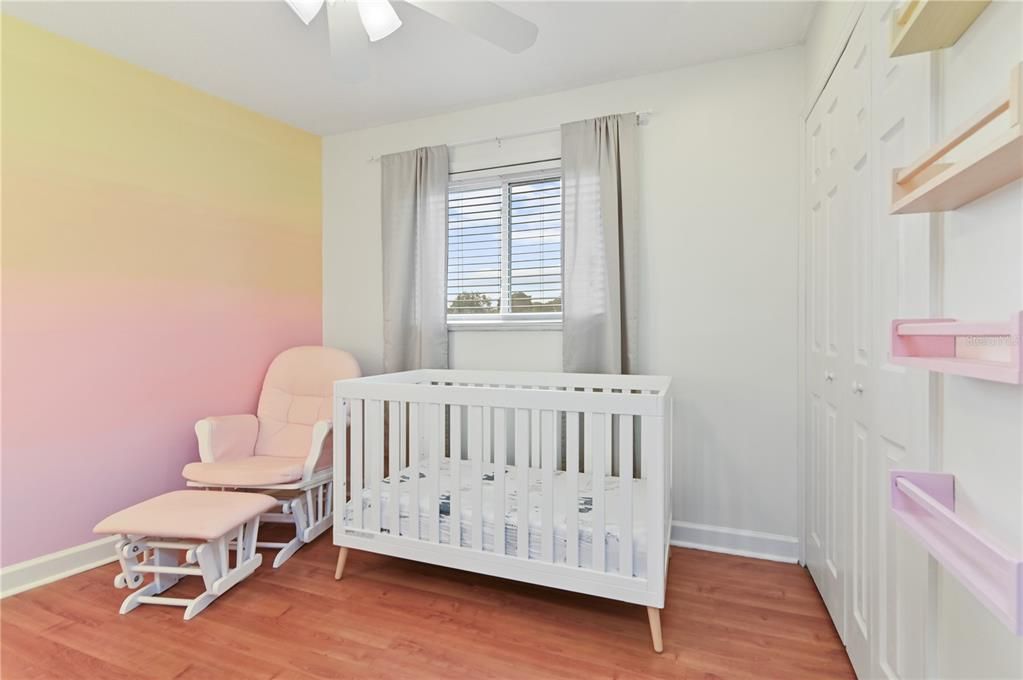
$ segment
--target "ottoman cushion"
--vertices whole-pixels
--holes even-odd
[[[205,540],[216,539],[256,516],[273,508],[277,502],[269,495],[254,493],[190,490],[170,492],[139,503],[111,515],[95,526],[94,533],[143,535],[167,538],[189,538]]]

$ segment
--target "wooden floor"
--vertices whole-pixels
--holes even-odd
[[[0,601],[0,675],[5,680],[36,678],[340,678],[344,677],[445,678],[853,678],[853,671],[823,605],[806,571],[797,566],[684,549],[673,549],[663,621],[664,654],[652,653],[645,609],[641,607],[353,551],[341,582],[332,579],[336,552],[328,533],[296,554],[280,570],[271,569],[272,552],[255,575],[216,601],[194,620],[184,623],[180,607],[143,606],[123,617],[116,612],[127,591],[113,589],[114,564]],[[198,590],[184,581],[175,590]]]

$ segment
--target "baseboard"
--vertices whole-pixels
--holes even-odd
[[[114,546],[119,537],[111,536],[15,564],[0,569],[0,598],[4,598],[113,562],[116,558]]]
[[[797,563],[799,559],[799,541],[796,537],[679,521],[672,521],[671,544],[680,547],[691,548],[736,555],[789,563]]]
[[[799,541],[795,537],[679,521],[672,523],[671,545],[789,563],[799,562]],[[0,598],[26,591],[115,561],[114,545],[119,537],[111,536],[36,558],[0,569]]]

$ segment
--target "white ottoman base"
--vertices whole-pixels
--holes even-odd
[[[199,543],[140,536],[125,536],[117,543],[116,548],[122,571],[113,581],[117,588],[139,588],[122,601],[120,613],[125,614],[143,604],[153,604],[185,607],[184,619],[189,620],[202,611],[218,597],[255,571],[262,562],[262,556],[255,552],[259,520],[258,516],[238,527],[235,535],[226,535],[214,540]],[[160,594],[177,584],[182,576],[202,576],[206,590],[195,598],[160,597]],[[185,562],[178,563],[178,555],[185,550]],[[152,580],[143,586],[145,574],[152,574]]]
[[[119,535],[116,552],[122,571],[114,580],[115,587],[135,589],[121,604],[120,613],[125,614],[143,604],[178,606],[185,607],[184,620],[190,620],[221,595],[248,576],[260,566],[263,557],[256,553],[260,516],[276,504],[275,498],[262,494],[206,491],[174,491],[155,497],[109,516],[95,527],[95,532]],[[162,597],[162,593],[177,584],[183,576],[201,576],[206,590],[195,598]],[[152,575],[152,581],[144,583],[147,573]],[[183,552],[185,561],[178,562]]]

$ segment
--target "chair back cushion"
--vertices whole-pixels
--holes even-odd
[[[266,374],[257,410],[259,426],[255,450],[257,456],[306,457],[310,451],[313,423],[332,418],[333,381],[361,376],[360,366],[352,355],[340,349],[317,346],[302,346],[285,350],[273,360]]]

